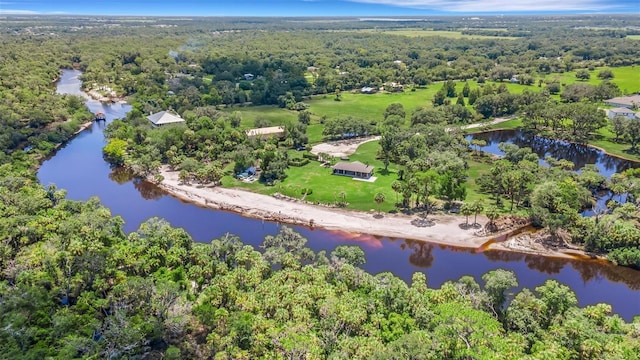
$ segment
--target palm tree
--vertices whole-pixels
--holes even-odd
[[[394,180],[391,185],[391,187],[396,194],[396,205],[398,202],[398,193],[402,190],[402,186],[403,186],[401,182],[397,180]]]
[[[380,215],[380,206],[386,199],[386,197],[384,193],[379,192],[375,195],[374,200],[378,206],[378,215]]]
[[[488,225],[490,226],[494,226],[495,225],[494,222],[500,217],[500,213],[497,207],[493,206],[490,206],[486,211],[486,215],[489,219],[490,220]]]
[[[472,210],[474,213],[474,220],[473,225],[476,225],[477,223],[477,215],[484,210],[484,205],[480,200],[476,200],[472,202],[470,206]]]
[[[473,210],[469,203],[463,203],[460,209],[460,213],[466,217],[465,225],[468,226],[468,218],[473,212]]]

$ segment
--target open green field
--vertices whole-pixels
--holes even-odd
[[[298,112],[277,107],[277,106],[266,105],[262,106],[232,107],[226,107],[221,111],[228,113],[239,112],[242,118],[241,127],[244,128],[253,128],[255,120],[258,118],[263,118],[268,120],[272,126],[279,126],[291,121],[297,121],[298,117]]]
[[[392,103],[400,103],[404,106],[408,118],[415,109],[426,106],[432,106],[431,102],[435,94],[441,87],[441,83],[434,83],[425,88],[419,88],[414,91],[407,91],[400,93],[390,93],[382,92],[375,94],[361,94],[357,92],[341,92],[341,101],[335,101],[335,95],[331,94],[317,96],[304,101],[310,105],[309,111],[313,114],[312,119],[312,124],[317,124],[323,116],[330,119],[339,117],[350,116],[374,120],[382,120],[385,108]],[[297,112],[284,109],[274,106],[250,106],[248,107],[239,107],[223,108],[224,112],[240,112],[242,119],[241,127],[246,128],[253,128],[255,119],[264,117],[274,126],[297,120]],[[627,66],[625,67],[610,68],[614,74],[613,82],[617,84],[624,93],[640,92],[640,67]],[[495,82],[487,81],[486,84],[491,84],[495,87],[504,84],[511,93],[521,93],[526,89],[530,91],[539,91],[543,88],[533,85],[529,86],[505,82]],[[559,74],[550,74],[544,77],[545,81],[555,80],[565,85],[580,81],[575,78],[575,71]],[[314,128],[309,129],[310,144],[322,141],[322,126],[318,125]],[[596,85],[602,81],[597,76],[598,72],[606,68],[597,68],[590,72],[592,77],[585,82]],[[469,80],[469,84],[472,89],[480,86],[477,81]],[[465,82],[457,82],[457,90],[461,91]],[[503,128],[509,124],[501,124],[500,128]]]
[[[413,29],[388,30],[368,29],[357,30],[358,32],[375,33],[380,33],[390,35],[394,35],[410,37],[442,37],[456,39],[502,39],[513,40],[518,39],[517,37],[501,36],[472,35],[464,34],[459,31],[433,30],[420,29],[417,28]]]
[[[609,69],[613,72],[614,78],[610,81],[616,84],[624,94],[634,93],[640,91],[640,67],[630,66],[623,67],[616,67],[610,68],[606,67],[602,67],[589,71],[591,78],[583,82],[596,85],[603,81],[596,76],[600,71],[605,69]],[[545,81],[557,81],[563,85],[567,85],[582,81],[577,79],[575,75],[577,71],[571,71],[560,74],[550,74],[544,77]]]
[[[385,109],[392,103],[401,103],[404,107],[406,112],[409,114],[416,109],[425,106],[430,106],[434,95],[439,89],[441,85],[432,85],[425,89],[418,89],[415,91],[406,91],[402,93],[388,93],[382,92],[374,94],[369,94],[351,93],[345,92],[341,93],[341,101],[334,101],[335,96],[331,95],[314,97],[313,99],[306,101],[310,106],[309,111],[318,116],[325,116],[330,119],[348,116],[377,120],[382,120]]]
[[[640,35],[627,35],[626,38],[632,40],[640,40]]]
[[[224,186],[238,187],[265,194],[272,194],[276,192],[280,192],[286,195],[301,198],[301,189],[310,188],[314,191],[304,200],[326,204],[333,204],[336,200],[340,201],[340,193],[344,191],[347,204],[347,208],[361,211],[378,210],[377,205],[374,201],[374,197],[378,192],[385,193],[386,201],[381,206],[381,211],[388,211],[395,208],[396,195],[391,188],[391,183],[397,179],[397,170],[392,164],[386,172],[383,163],[376,159],[378,147],[378,141],[363,144],[349,157],[350,161],[359,161],[375,166],[374,175],[377,179],[373,183],[355,180],[349,177],[333,175],[331,168],[321,166],[319,162],[313,161],[303,167],[290,167],[287,171],[288,177],[281,183],[270,187],[257,182],[249,184],[234,179],[227,175],[223,181]]]

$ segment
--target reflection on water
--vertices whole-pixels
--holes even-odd
[[[153,184],[143,180],[139,178],[135,178],[133,181],[134,186],[145,200],[155,200],[160,198],[166,195],[164,191],[157,186]]]
[[[123,167],[116,167],[111,169],[113,170],[108,174],[109,179],[119,184],[124,184],[128,182],[133,180],[135,176],[134,175],[132,171]]]
[[[409,260],[410,264],[420,268],[428,268],[432,266],[434,260],[433,253],[434,248],[434,244],[413,240],[405,240],[401,247],[403,250],[407,249],[411,249],[413,252],[409,256]]]
[[[570,161],[575,164],[575,170],[578,170],[588,164],[595,164],[600,173],[608,177],[617,172],[621,172],[627,169],[640,167],[640,163],[630,161],[607,155],[603,151],[583,145],[577,144],[535,136],[529,133],[519,130],[500,130],[475,134],[466,136],[468,140],[477,139],[486,141],[486,146],[480,147],[480,150],[497,155],[505,155],[497,146],[502,142],[515,144],[520,147],[528,147],[542,159],[547,156],[551,156],[557,159],[562,159]]]

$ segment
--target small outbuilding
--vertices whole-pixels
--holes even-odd
[[[259,137],[263,139],[276,138],[283,138],[285,134],[285,128],[281,126],[275,126],[273,127],[256,128],[247,130],[246,133],[249,138],[254,138]]]
[[[358,161],[352,162],[340,162],[332,167],[333,173],[335,175],[339,175],[360,178],[366,179],[370,178],[373,174],[374,166],[366,165]]]
[[[157,113],[146,116],[153,126],[161,126],[169,124],[183,123],[186,121],[178,115],[168,111],[162,111]]]

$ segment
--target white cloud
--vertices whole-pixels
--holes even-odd
[[[12,9],[4,9],[0,8],[0,14],[3,15],[30,15],[39,14],[38,12],[30,10]]]
[[[495,13],[506,12],[541,11],[557,11],[600,10],[611,9],[616,7],[614,2],[608,2],[601,0],[575,0],[571,1],[551,0],[513,0],[509,1],[503,0],[346,0],[353,2],[384,5],[418,9],[427,9],[456,12],[491,12]]]

